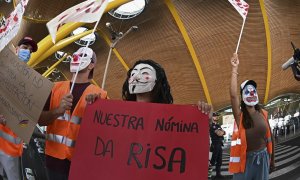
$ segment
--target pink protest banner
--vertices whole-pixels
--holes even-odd
[[[186,105],[173,105],[146,103],[129,102],[109,100],[98,100],[93,105],[88,105],[83,120],[76,144],[74,157],[72,159],[70,175],[70,179],[74,180],[85,179],[118,180],[122,179],[139,180],[165,180],[169,179],[176,180],[192,180],[207,179],[208,167],[208,151],[209,147],[208,126],[208,117],[200,112],[196,106]]]

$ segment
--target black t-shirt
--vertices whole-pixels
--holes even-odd
[[[54,171],[56,171],[62,173],[69,173],[70,167],[71,162],[67,159],[62,160],[46,155],[45,157],[46,163],[46,167]],[[72,93],[73,97],[73,102],[71,110],[71,114],[72,113],[82,95],[85,90],[90,84],[89,82],[87,83],[75,83],[74,86]],[[51,93],[44,107],[45,112],[46,111],[50,109],[50,105]],[[71,88],[71,84],[70,82],[70,86]]]

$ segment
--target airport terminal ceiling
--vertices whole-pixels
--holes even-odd
[[[101,86],[107,57],[112,40],[106,24],[109,21],[116,31],[126,32],[132,26],[138,26],[138,31],[131,32],[117,44],[111,58],[105,87],[111,99],[121,99],[121,90],[126,75],[127,67],[131,67],[134,62],[139,59],[153,59],[162,65],[165,69],[171,86],[171,90],[176,104],[193,104],[200,100],[204,100],[211,103],[216,111],[230,105],[229,89],[231,73],[230,59],[235,50],[242,24],[242,18],[227,0],[191,0],[187,1],[173,0],[149,0],[141,13],[133,18],[116,19],[108,13],[104,14],[97,28],[95,43],[91,45],[98,57],[98,62],[94,74],[94,81]],[[296,46],[300,48],[300,0],[245,0],[250,6],[238,53],[240,61],[238,79],[239,83],[247,79],[254,79],[258,84],[258,90],[260,102],[265,104],[272,99],[286,93],[300,93],[300,81],[295,80],[291,68],[283,71],[281,67],[293,54],[293,50],[290,44],[292,40]],[[80,0],[53,0],[49,1],[29,0],[24,16],[21,28],[18,34],[11,43],[15,44],[23,36],[31,36],[39,42],[49,34],[45,25],[48,21],[68,8],[83,1]],[[2,0],[0,4],[0,12],[7,17],[13,9],[18,0],[8,3]],[[50,66],[56,62],[54,54],[35,66],[36,67]],[[71,78],[68,63],[61,63],[57,68],[69,79]],[[79,44],[73,43],[61,50],[70,54],[79,48]],[[92,29],[94,24],[84,24],[85,28]]]

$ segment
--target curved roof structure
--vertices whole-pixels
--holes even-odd
[[[126,76],[127,69],[138,59],[153,59],[162,65],[165,69],[171,86],[171,90],[176,104],[193,104],[200,100],[204,100],[212,104],[215,110],[230,106],[229,90],[231,73],[231,66],[230,59],[235,50],[242,24],[242,18],[228,1],[216,1],[200,0],[180,1],[165,0],[161,1],[149,1],[144,11],[137,17],[127,20],[119,20],[114,18],[107,13],[103,16],[98,28],[98,40],[91,46],[95,51],[98,58],[94,79],[101,86],[105,66],[111,41],[109,32],[105,26],[106,22],[110,22],[119,31],[125,32],[129,28],[135,25],[139,27],[138,32],[132,32],[122,39],[115,48],[111,57],[105,88],[112,99],[121,99],[121,89]],[[296,46],[300,47],[300,23],[299,18],[300,0],[294,0],[283,1],[279,0],[265,1],[261,0],[248,1],[250,6],[238,53],[240,62],[238,79],[239,83],[247,79],[254,79],[258,85],[258,91],[261,103],[266,103],[270,100],[284,93],[300,93],[300,82],[295,80],[290,69],[283,71],[280,66],[293,55],[293,51],[289,42],[294,41]],[[48,35],[45,23],[66,9],[80,2],[79,0],[59,0],[46,1],[30,0],[25,15],[21,30],[13,42],[15,44],[18,38],[28,34],[38,41]],[[61,64],[58,68],[65,73],[68,78],[72,77],[68,70],[68,64]],[[72,53],[79,47],[74,43],[62,49],[67,52]],[[54,55],[41,63],[36,67],[54,64]],[[93,24],[84,26],[92,28]],[[0,4],[0,12],[3,10]]]

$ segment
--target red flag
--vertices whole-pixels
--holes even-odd
[[[81,3],[66,10],[62,13],[57,16],[47,23],[47,27],[52,38],[53,43],[55,43],[56,35],[56,33],[60,26],[61,26],[66,23],[71,22],[81,22],[92,23],[98,21],[102,16],[106,7],[107,6],[109,1],[107,0],[88,0]]]
[[[246,17],[248,13],[249,5],[243,0],[228,0],[234,7],[239,13],[243,18],[244,19],[246,19]]]

